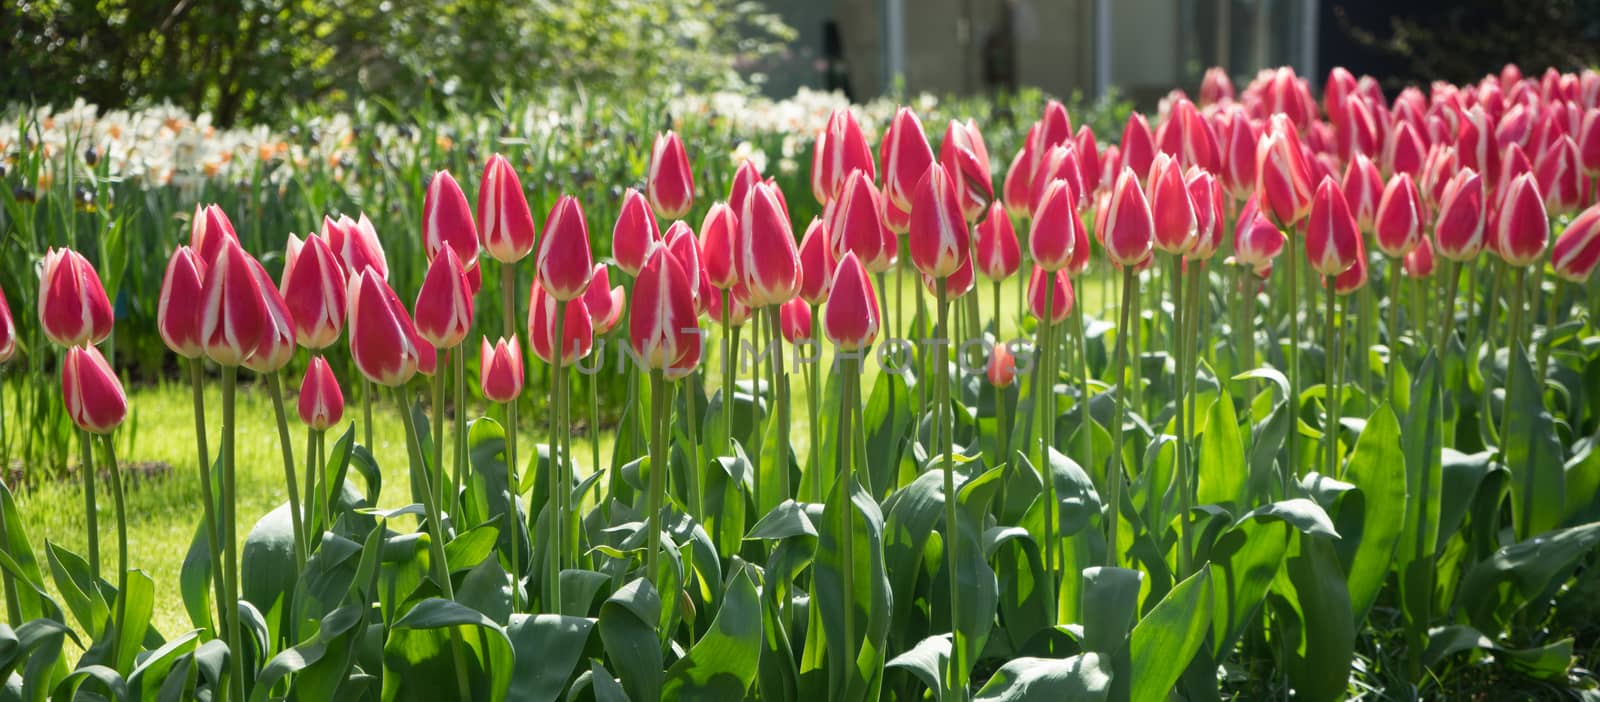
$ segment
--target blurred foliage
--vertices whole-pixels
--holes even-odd
[[[209,111],[222,126],[244,121],[282,124],[291,108],[308,103],[338,107],[366,95],[383,94],[399,112],[440,105],[458,95],[474,102],[503,89],[540,90],[561,87],[622,95],[644,89],[668,95],[692,89],[741,87],[761,79],[737,70],[775,51],[793,31],[757,3],[744,0],[539,0],[509,3],[493,0],[20,0],[0,13],[0,103],[70,104],[80,98],[108,109],[170,101],[195,113]]]
[[[1571,71],[1600,64],[1600,0],[1453,0],[1445,2],[1406,3],[1388,18],[1387,25],[1364,25],[1354,20],[1336,2],[1333,9],[1340,28],[1355,41],[1393,60],[1393,74],[1385,79],[1385,87],[1394,88],[1408,84],[1425,85],[1436,79],[1458,84],[1472,82],[1508,63],[1517,63],[1532,77],[1548,66]]]

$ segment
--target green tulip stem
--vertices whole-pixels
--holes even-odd
[[[1117,408],[1113,423],[1112,455],[1107,474],[1109,513],[1106,518],[1107,524],[1107,545],[1106,564],[1111,567],[1119,566],[1120,558],[1118,536],[1118,525],[1120,518],[1120,493],[1123,476],[1123,454],[1122,450],[1123,428],[1128,408],[1128,396],[1119,390]],[[1120,383],[1128,383],[1137,387],[1139,373],[1136,365],[1130,369],[1128,355],[1129,333],[1134,304],[1137,293],[1135,282],[1136,270],[1131,266],[1125,266],[1122,280],[1123,296],[1118,331],[1114,378]]]
[[[224,365],[222,369],[222,438],[221,447],[222,477],[222,525],[221,534],[224,559],[226,625],[228,630],[229,660],[231,669],[232,685],[236,699],[245,700],[243,656],[243,643],[239,613],[238,550],[236,519],[235,436],[237,426],[235,407],[238,366]]]
[[[668,414],[670,407],[668,396],[670,389],[662,370],[657,369],[650,372],[652,409],[649,478],[646,513],[647,544],[646,561],[646,576],[659,586],[661,582],[658,566],[661,548],[662,514],[664,507],[668,465],[667,448]]]
[[[781,317],[779,305],[772,305],[767,308],[767,320],[769,331],[771,369],[775,395],[778,426],[786,430],[790,426],[791,408],[789,380],[783,359],[784,353],[784,342],[781,332]],[[780,441],[778,448],[778,498],[780,502],[789,499],[792,495],[789,479],[790,454],[791,448],[787,441]],[[762,509],[758,502],[758,510]]]
[[[283,397],[282,385],[277,370],[264,373],[273,407],[285,477],[285,484],[288,495],[292,532],[294,540],[294,557],[297,570],[303,570],[305,565],[306,544],[304,522],[300,504],[296,473],[296,467],[292,451],[292,442]]]
[[[204,528],[208,541],[209,568],[216,605],[220,609],[226,601],[224,594],[223,564],[220,555],[221,544],[217,508],[217,499],[212,486],[212,467],[208,450],[204,396],[203,359],[197,358],[189,360],[190,379],[194,412],[196,444],[199,462],[198,467],[203,503]],[[213,630],[214,634],[220,636],[230,613],[219,610],[219,618]]]
[[[553,323],[552,362],[553,417],[549,424],[549,437],[547,447],[548,492],[545,508],[550,535],[545,607],[548,612],[559,613],[562,600],[560,576],[568,561],[566,530],[566,497],[571,485],[566,458],[562,450],[561,433],[567,429],[562,421],[565,403],[567,370],[564,366],[565,336],[564,331],[567,301],[558,299],[555,303]]]
[[[856,387],[859,382],[859,365],[852,353],[836,348],[836,356],[839,360],[841,397],[843,405],[839,414],[838,455],[837,476],[833,489],[837,491],[839,510],[838,536],[842,552],[841,562],[842,600],[846,605],[843,610],[843,622],[845,649],[840,658],[849,666],[855,666],[857,641],[854,600],[855,587],[854,532],[854,509],[852,501],[852,485],[854,478],[853,437],[852,423],[855,413],[851,408],[855,401]],[[788,602],[791,598],[785,592],[783,601]]]
[[[808,494],[810,501],[819,504],[823,502],[821,449],[819,405],[821,401],[821,374],[820,359],[823,340],[823,329],[820,306],[811,304],[814,351],[819,357],[807,368],[806,377],[808,388],[808,405],[810,438],[811,472],[806,477],[810,490]]]
[[[1333,287],[1335,277],[1326,275],[1325,304],[1325,344],[1324,348],[1325,364],[1325,419],[1323,428],[1325,453],[1324,475],[1340,478],[1337,425],[1340,399],[1336,394],[1340,391],[1337,375],[1337,359],[1339,355],[1339,325],[1336,319],[1337,295]]]
[[[466,406],[467,408],[465,366],[466,362],[466,348],[463,344],[457,348],[451,359],[454,371],[454,449],[455,457],[451,495],[453,503],[459,501],[464,481],[464,475],[468,467]]]
[[[954,358],[954,347],[946,342],[934,367],[934,379],[936,386],[936,421],[941,428],[940,437],[942,443],[940,458],[943,468],[947,566],[949,572],[950,604],[950,615],[953,626],[953,641],[949,661],[949,677],[953,689],[964,690],[968,667],[963,661],[961,621],[960,556],[961,537],[959,525],[953,449],[954,415],[951,409],[951,395],[949,368]],[[940,277],[936,283],[938,326],[942,333],[947,333],[950,308],[948,279]],[[1050,525],[1047,510],[1046,529]],[[1047,530],[1047,545],[1051,544]]]
[[[128,593],[128,546],[126,513],[123,487],[120,468],[117,461],[113,437],[108,433],[101,436],[104,441],[110,479],[117,533],[118,550],[117,595],[114,616],[111,656],[112,661],[118,661],[120,653],[118,647],[126,622],[126,612]]]
[[[1286,399],[1291,425],[1286,437],[1287,460],[1282,469],[1282,489],[1288,494],[1298,475],[1297,434],[1299,395],[1301,384],[1299,353],[1300,340],[1298,262],[1298,240],[1295,232],[1285,228],[1286,256],[1284,263],[1288,273],[1287,290],[1289,301],[1287,312],[1289,327],[1289,335],[1286,353],[1289,367],[1289,391]]]

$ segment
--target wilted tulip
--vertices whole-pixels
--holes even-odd
[[[828,240],[831,238],[827,225],[819,219],[814,218],[808,227],[799,247],[799,254],[802,273],[802,281],[799,292],[799,298],[810,304],[820,304],[826,301],[831,284],[831,278],[837,259]]]
[[[476,267],[479,248],[479,238],[473,218],[472,206],[457,182],[447,170],[434,172],[425,194],[423,210],[423,238],[426,257],[432,262],[444,248],[454,251],[463,269]]]
[[[593,262],[585,216],[578,201],[569,195],[561,195],[545,221],[545,234],[539,244],[536,256],[536,268],[538,279],[548,294],[560,301],[570,301],[579,298],[589,283]]]
[[[1102,238],[1109,259],[1120,266],[1136,265],[1143,261],[1152,250],[1154,235],[1154,221],[1149,204],[1141,187],[1137,173],[1130,168],[1125,168],[1118,178],[1105,207]]]
[[[566,302],[560,329],[556,327],[558,300],[544,289],[536,280],[531,287],[528,320],[528,330],[530,347],[536,357],[548,364],[556,364],[556,348],[561,348],[560,365],[570,366],[578,360],[587,356],[592,349],[594,336],[592,319],[581,298]],[[560,342],[556,337],[560,332]]]
[[[253,275],[253,282],[263,305],[265,323],[260,338],[253,351],[243,360],[242,365],[259,374],[276,372],[292,359],[296,346],[295,325],[284,299],[274,285],[268,273],[259,261],[251,258],[249,262]]]
[[[1035,211],[1029,236],[1029,249],[1036,265],[1047,270],[1056,271],[1067,267],[1071,261],[1078,238],[1076,232],[1083,224],[1074,205],[1076,197],[1067,181],[1058,179],[1049,183],[1044,195]]]
[[[98,349],[91,345],[70,347],[62,361],[61,374],[62,395],[67,414],[78,427],[93,434],[110,434],[125,418],[128,410],[127,399],[120,381]]]
[[[508,160],[500,154],[494,154],[489,158],[484,170],[477,203],[477,216],[483,247],[494,260],[508,264],[517,262],[528,255],[535,246],[535,225],[520,179]]]
[[[798,344],[813,337],[811,305],[801,298],[795,298],[780,306],[780,328],[783,338],[791,344]]]
[[[313,356],[308,365],[300,388],[297,406],[299,417],[311,430],[324,431],[341,422],[344,407],[344,396],[337,379],[326,359],[321,356]]]
[[[336,342],[343,329],[347,305],[346,297],[348,282],[341,263],[323,237],[311,235],[303,242],[291,234],[286,250],[285,261],[280,289],[294,323],[298,343],[308,349],[317,350],[329,347]]]
[[[1420,194],[1409,174],[1400,173],[1392,177],[1385,188],[1377,209],[1374,225],[1375,240],[1378,248],[1386,255],[1392,258],[1404,257],[1423,240],[1423,208]]]
[[[1053,324],[1059,324],[1065,321],[1071,312],[1075,300],[1073,287],[1067,273],[1063,271],[1049,271],[1035,266],[1030,278],[1028,289],[1030,309],[1036,318],[1045,320],[1047,285],[1053,285],[1053,291],[1048,292],[1051,299],[1049,321]]]
[[[969,255],[968,231],[953,178],[940,164],[933,164],[916,187],[913,199],[908,243],[912,262],[923,275],[942,279],[952,274]]]
[[[48,339],[61,346],[74,346],[98,344],[110,335],[113,324],[113,311],[97,272],[82,255],[70,248],[49,248],[41,267],[38,311],[41,328]]]
[[[630,303],[629,322],[629,340],[634,351],[648,369],[665,369],[683,359],[699,341],[697,316],[694,309],[690,281],[681,265],[663,245],[653,249],[640,272]],[[761,194],[766,189],[764,185],[752,191],[747,210],[758,200],[771,200],[771,194]]]
[[[823,314],[823,327],[827,338],[841,350],[854,351],[870,345],[876,340],[879,330],[879,308],[875,293],[865,268],[854,254],[848,252],[839,262],[834,274],[833,288]]]
[[[1001,281],[1016,273],[1020,267],[1021,255],[1020,246],[1010,218],[1001,203],[995,202],[990,205],[987,216],[979,222],[975,230],[974,253],[977,272],[994,281]]]
[[[799,291],[802,280],[800,261],[788,216],[778,199],[776,187],[763,183],[752,191],[746,201],[745,210],[739,218],[740,233],[741,277],[749,295],[749,306],[760,307],[783,303],[794,297]]]
[[[222,366],[239,366],[255,349],[267,332],[267,311],[261,288],[255,283],[254,260],[235,242],[231,240],[224,244],[215,262],[207,267],[202,285],[201,330],[201,343],[206,356]]]
[[[1484,245],[1487,217],[1482,180],[1473,169],[1463,168],[1445,184],[1439,203],[1439,212],[1435,226],[1436,250],[1444,258],[1459,262],[1468,261],[1477,255]]]
[[[661,241],[662,236],[655,217],[643,195],[631,188],[626,191],[613,232],[612,255],[622,270],[632,276],[637,276],[653,244]]]
[[[1330,178],[1325,178],[1319,186],[1314,197],[1305,238],[1306,255],[1313,269],[1325,276],[1336,276],[1351,267],[1360,253],[1361,244],[1359,231],[1342,192],[1336,183]]]
[[[688,213],[692,206],[694,195],[694,183],[691,165],[682,140],[675,132],[669,131],[655,136],[647,177],[647,191],[651,205],[659,217],[666,219],[680,219]]]
[[[464,341],[472,322],[473,306],[471,291],[464,272],[452,249],[446,249],[441,256],[436,256],[428,268],[418,294],[414,309],[416,329],[419,335],[437,349],[448,349],[456,347]]]
[[[170,257],[163,279],[157,311],[157,326],[162,339],[173,352],[185,358],[196,359],[203,354],[200,330],[202,275],[203,264],[189,246],[178,246]],[[11,323],[9,310],[0,310],[0,347],[8,341],[15,342],[13,337],[5,335]]]
[[[384,386],[397,387],[409,381],[417,372],[421,354],[413,322],[393,290],[372,269],[363,269],[352,278],[347,296],[349,306],[348,319],[351,354],[359,371],[369,380]]]
[[[1593,205],[1573,219],[1562,234],[1556,239],[1552,249],[1551,264],[1555,274],[1565,280],[1581,283],[1587,280],[1600,260],[1600,205]],[[0,351],[0,361],[5,355]]]
[[[1509,264],[1515,267],[1530,266],[1543,254],[1549,239],[1549,219],[1537,183],[1529,173],[1512,180],[1498,205],[1494,234],[1497,252]]]

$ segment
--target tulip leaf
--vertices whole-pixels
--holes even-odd
[[[1199,452],[1197,504],[1238,505],[1245,501],[1248,473],[1243,469],[1246,465],[1242,440],[1231,396],[1224,390],[1212,404],[1207,414]]]
[[[1090,652],[1064,659],[1022,657],[1011,660],[1002,666],[976,694],[974,702],[1046,702],[1054,700],[1068,700],[1090,702],[1106,699],[1111,687],[1112,674],[1103,656]]]
[[[559,700],[582,657],[595,624],[594,619],[551,614],[514,614],[506,631],[516,653],[508,699],[532,702],[553,702]]]
[[[1526,540],[1560,525],[1565,509],[1565,485],[1563,449],[1551,414],[1543,403],[1543,385],[1535,375],[1532,365],[1520,343],[1512,342],[1510,351],[1505,408],[1509,415],[1501,449],[1504,462],[1511,471],[1511,508],[1518,538]]]
[[[675,662],[667,672],[662,694],[665,699],[726,700],[733,702],[743,700],[756,676],[762,635],[759,597],[746,569],[740,569],[730,580],[721,605],[706,634],[698,640],[686,656]]]
[[[1210,569],[1202,569],[1180,582],[1135,625],[1130,636],[1130,700],[1162,699],[1166,696],[1205,641],[1210,628],[1213,609],[1208,605],[1213,599]]]
[[[629,699],[660,700],[664,681],[663,660],[657,631],[662,613],[662,602],[653,585],[647,579],[636,579],[623,586],[603,604],[598,622],[600,635],[609,659],[616,666]]]
[[[1341,504],[1341,518],[1345,509],[1359,513],[1359,531],[1345,534],[1347,542],[1354,542],[1355,548],[1346,568],[1352,611],[1358,623],[1363,620],[1385,583],[1396,545],[1402,534],[1405,520],[1394,518],[1405,513],[1406,503],[1405,473],[1395,468],[1404,465],[1405,457],[1401,441],[1399,422],[1390,406],[1384,403],[1369,419],[1357,440],[1345,474],[1360,490],[1359,499],[1347,494]]]

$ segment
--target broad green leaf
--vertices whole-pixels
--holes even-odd
[[[1207,637],[1213,609],[1209,604],[1213,599],[1210,570],[1205,568],[1179,583],[1132,629],[1130,645],[1130,700],[1164,700]]]
[[[54,642],[58,644],[71,631],[64,623],[49,619],[40,618],[24,622],[14,630],[8,624],[0,623],[0,680],[8,679],[18,664],[27,659],[34,651]]]
[[[1232,647],[1263,602],[1268,589],[1279,569],[1293,532],[1293,527],[1286,522],[1246,517],[1222,534],[1210,550],[1211,571],[1214,593],[1210,657],[1222,658]]]
[[[1348,494],[1343,501],[1340,511],[1360,507],[1359,532],[1343,534],[1347,539],[1355,541],[1355,551],[1346,568],[1352,612],[1357,623],[1363,620],[1382,588],[1387,577],[1396,543],[1401,536],[1404,520],[1395,517],[1404,514],[1406,507],[1405,471],[1401,470],[1405,460],[1398,421],[1389,405],[1384,403],[1368,420],[1356,443],[1345,476],[1361,490],[1359,502]]]
[[[126,591],[116,595],[123,612],[122,630],[117,633],[117,652],[116,669],[120,672],[126,671],[130,676],[134,669],[135,657],[141,650],[141,643],[145,640],[154,608],[154,581],[141,570],[129,570]]]
[[[1419,366],[1412,384],[1410,412],[1401,434],[1407,485],[1407,504],[1404,514],[1404,526],[1395,552],[1394,569],[1398,575],[1400,607],[1406,624],[1408,646],[1416,652],[1425,646],[1427,630],[1431,623],[1436,545],[1439,539],[1442,477],[1442,399],[1437,356],[1430,350]],[[1409,660],[1412,676],[1420,675],[1420,660],[1413,655]]]
[[[1023,657],[1014,659],[1001,666],[977,694],[974,702],[1051,702],[1068,700],[1090,702],[1106,699],[1112,680],[1112,674],[1103,656],[1091,652],[1065,659],[1054,659]],[[1150,699],[1165,699],[1164,691],[1160,697]]]
[[[357,603],[339,608],[322,619],[317,633],[312,639],[281,652],[268,661],[257,676],[250,697],[251,702],[264,702],[278,683],[318,663],[328,656],[342,656],[347,665],[352,648],[350,640],[364,622],[366,607]],[[315,691],[319,687],[324,694],[333,692],[324,685],[300,684],[297,678],[293,688],[304,698],[317,699]]]
[[[528,702],[553,702],[559,699],[583,654],[595,624],[593,619],[551,614],[514,614],[507,631],[515,652],[515,661],[508,698]]]
[[[1507,381],[1508,389],[1505,406],[1509,416],[1502,448],[1503,459],[1511,472],[1511,505],[1518,539],[1525,540],[1560,526],[1565,508],[1563,450],[1552,416],[1543,403],[1543,387],[1520,343],[1514,342],[1511,347]]]
[[[947,696],[944,682],[945,674],[948,669],[951,646],[951,634],[939,634],[925,638],[912,648],[897,656],[886,664],[887,669],[903,669],[910,673],[927,688],[932,695],[935,702],[942,702]]]
[[[756,676],[762,635],[760,604],[754,584],[745,569],[740,569],[729,583],[721,605],[706,634],[695,643],[686,657],[680,659],[668,670],[663,692],[665,699],[722,700],[737,702],[743,700]]]
[[[268,642],[276,641],[281,633],[287,633],[287,615],[292,609],[293,603],[289,601],[294,589],[298,571],[294,557],[294,537],[288,505],[285,503],[263,516],[250,531],[240,553],[240,571],[239,580],[242,600],[249,602],[265,615],[269,633]]]
[[[1534,539],[1506,546],[1495,552],[1492,557],[1473,566],[1465,575],[1457,599],[1458,605],[1479,631],[1500,631],[1508,627],[1514,614],[1541,596],[1553,585],[1569,577],[1578,560],[1600,544],[1600,521],[1547,533]]]
[[[1248,477],[1241,435],[1231,396],[1224,390],[1207,412],[1204,433],[1201,438],[1198,466],[1198,504],[1216,504],[1233,505],[1244,504]]]
[[[1574,445],[1572,453],[1564,468],[1565,482],[1565,504],[1563,515],[1563,524],[1600,519],[1600,512],[1596,508],[1600,501],[1600,433],[1579,441]]]
[[[616,666],[629,697],[640,700],[660,700],[664,682],[663,659],[657,630],[662,612],[662,604],[656,590],[649,581],[641,578],[631,581],[612,595],[602,607],[598,627],[609,659]]]
[[[1432,666],[1455,654],[1470,650],[1478,650],[1492,653],[1496,660],[1505,662],[1508,667],[1531,676],[1556,682],[1563,681],[1574,661],[1572,638],[1566,638],[1533,648],[1513,649],[1502,646],[1472,627],[1456,625],[1440,627],[1430,632],[1428,647],[1424,655],[1425,663]]]
[[[1272,619],[1276,635],[1282,637],[1287,657],[1283,665],[1298,698],[1317,700],[1336,700],[1344,696],[1354,649],[1356,628],[1343,573],[1330,537],[1298,533],[1291,545],[1283,567],[1279,572],[1268,600],[1276,614]]]
[[[514,659],[511,643],[504,630],[479,612],[449,600],[431,598],[418,603],[390,628],[383,650],[384,677],[382,694],[384,701],[454,699],[459,697],[458,686],[463,677],[473,699],[505,700],[509,687]],[[456,660],[460,660],[468,667],[461,679],[457,675]]]
[[[93,639],[98,639],[110,624],[110,609],[100,583],[95,582],[89,571],[88,563],[76,553],[47,541],[45,547],[46,554],[57,589],[80,627]]]

